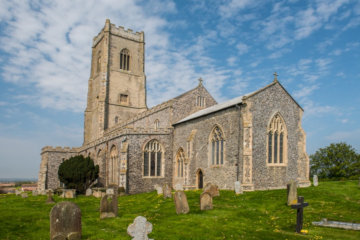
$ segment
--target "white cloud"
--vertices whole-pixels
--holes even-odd
[[[247,46],[245,43],[241,43],[241,42],[237,44],[236,47],[238,50],[239,55],[241,55],[247,53],[249,50],[248,44]]]
[[[245,8],[254,4],[254,1],[250,0],[231,0],[230,3],[226,3],[219,8],[219,12],[222,17],[227,18],[231,17],[237,13],[239,11]]]
[[[350,131],[336,131],[326,137],[328,140],[332,141],[341,142],[339,141],[349,142],[353,142],[353,141],[358,143],[360,139],[360,129],[354,129]]]
[[[296,98],[303,98],[308,96],[314,91],[320,87],[317,85],[305,85],[307,86],[303,86],[299,89],[293,93],[293,96]]]
[[[228,58],[227,57],[227,62],[229,66],[234,66],[237,60],[237,58],[233,56]]]

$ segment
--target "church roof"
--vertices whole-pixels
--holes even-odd
[[[282,89],[288,94],[295,103],[296,104],[303,110],[302,108],[296,101],[278,81],[274,81],[266,86],[253,92],[247,94],[239,97],[234,98],[225,102],[218,104],[212,106],[201,110],[194,113],[182,119],[174,124],[175,125],[197,118],[228,108],[237,105],[241,104],[245,99],[253,96],[273,85],[278,84],[279,84]]]

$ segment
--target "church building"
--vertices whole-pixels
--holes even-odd
[[[91,70],[88,86],[87,105],[84,116],[84,144],[79,147],[53,147],[47,146],[42,149],[38,183],[38,190],[53,189],[61,186],[57,173],[60,164],[71,156],[78,155],[90,156],[100,168],[98,183],[104,187],[114,184],[125,188],[126,192],[131,194],[152,191],[156,184],[161,185],[167,183],[173,186],[180,185],[185,189],[200,189],[207,183],[217,184],[220,189],[234,189],[234,182],[239,181],[245,191],[285,188],[288,181],[295,180],[302,187],[309,186],[309,160],[306,150],[306,136],[301,124],[303,110],[277,79],[277,74],[271,83],[256,91],[219,104],[204,87],[200,78],[197,87],[152,108],[147,107],[146,90],[144,33],[118,27],[106,20],[105,26],[93,40],[92,49]]]

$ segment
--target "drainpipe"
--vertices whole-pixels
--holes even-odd
[[[237,159],[236,168],[237,166],[236,173],[236,181],[239,181],[239,169],[240,153],[241,136],[240,132],[241,134],[241,120],[240,122],[241,116],[241,108],[239,104],[234,105],[236,106],[236,107],[239,111],[239,124],[238,141],[238,148],[237,148],[238,150],[237,157],[238,155]]]

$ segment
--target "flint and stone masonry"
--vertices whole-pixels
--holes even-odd
[[[106,187],[114,184],[125,188],[126,192],[131,194],[152,191],[155,185],[162,186],[167,183],[174,187],[177,183],[185,189],[198,189],[209,183],[215,184],[221,189],[234,189],[234,182],[239,181],[244,192],[263,189],[286,188],[286,183],[292,180],[297,181],[300,187],[309,186],[309,160],[306,150],[306,136],[301,125],[303,110],[279,82],[276,77],[272,83],[253,93],[218,104],[204,86],[202,78],[196,87],[183,94],[151,108],[147,108],[144,48],[145,40],[144,33],[118,27],[106,20],[105,26],[93,40],[91,66],[91,72],[88,85],[87,105],[84,117],[84,144],[77,148],[45,146],[42,150],[38,186],[38,190],[53,189],[62,186],[56,174],[60,164],[72,156],[80,154],[91,157],[100,168],[99,185]],[[279,141],[269,140],[270,126],[274,118],[282,120],[283,135]]]

